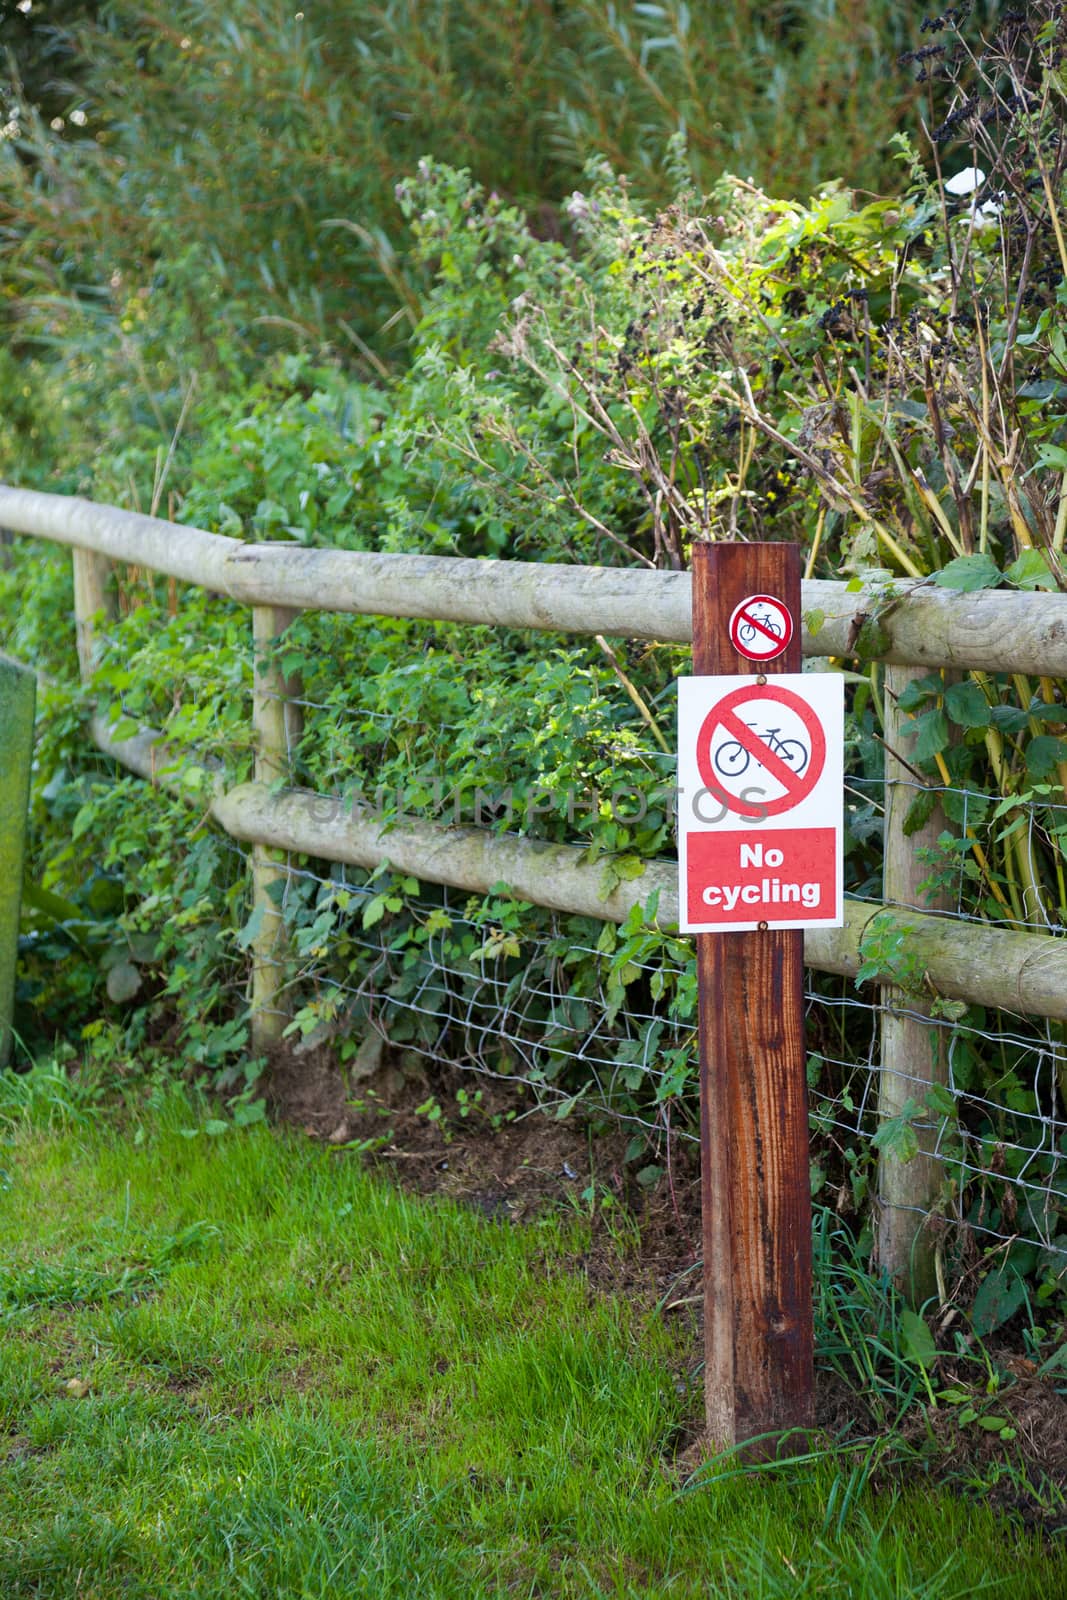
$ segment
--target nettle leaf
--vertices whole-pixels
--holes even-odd
[[[1049,776],[1055,769],[1058,764],[1067,760],[1067,743],[1053,735],[1039,735],[1032,739],[1026,749],[1026,764],[1028,773],[1032,778],[1039,779]]]
[[[980,1337],[985,1337],[1012,1317],[1025,1303],[1027,1292],[1025,1282],[1012,1264],[1005,1262],[985,1277],[978,1290],[972,1309],[972,1323],[975,1333]]]
[[[969,680],[951,685],[946,689],[944,698],[945,710],[953,722],[962,727],[984,727],[990,723],[990,705],[984,692],[978,684]]]
[[[915,759],[920,762],[929,762],[947,747],[950,737],[947,719],[942,710],[933,710],[923,713],[914,720],[915,743],[913,749]]]
[[[862,660],[872,660],[880,658],[887,654],[891,644],[891,639],[887,630],[876,614],[868,617],[861,627],[854,646],[854,654]]]
[[[956,557],[932,577],[939,586],[963,592],[968,592],[997,587],[1003,575],[993,560],[987,553]]]
[[[1029,712],[1030,716],[1039,721],[1055,723],[1062,723],[1067,722],[1067,705],[1054,702],[1046,702],[1039,700],[1032,702]]]
[[[1017,587],[1025,590],[1054,589],[1056,585],[1044,552],[1036,548],[1023,551],[1017,559],[1005,571],[1004,576]]]
[[[1049,467],[1061,472],[1067,470],[1067,448],[1048,443],[1044,443],[1038,446],[1038,466]]]
[[[927,1107],[938,1116],[951,1117],[956,1114],[956,1101],[950,1090],[943,1084],[933,1084],[926,1092],[924,1098]]]
[[[1021,386],[1016,392],[1019,399],[1039,401],[1043,401],[1054,398],[1060,398],[1067,395],[1067,386],[1055,379],[1042,379],[1029,382]]]
[[[897,703],[900,709],[906,711],[915,711],[933,694],[941,694],[943,685],[940,673],[931,673],[911,681],[897,697]]]
[[[919,1103],[910,1097],[898,1115],[883,1121],[872,1137],[872,1147],[889,1155],[905,1164],[913,1159],[918,1152],[918,1136],[912,1120],[920,1113]]]
[[[265,907],[261,904],[254,908],[248,920],[236,935],[236,941],[240,948],[247,950],[261,932],[265,914]]]
[[[384,918],[387,898],[385,894],[378,894],[371,899],[364,908],[362,919],[362,925],[365,930],[374,926]]]
[[[1006,705],[995,705],[990,708],[990,718],[993,725],[1002,732],[1009,734],[1013,734],[1023,731],[1027,727],[1028,719],[1027,713],[1017,707]]]

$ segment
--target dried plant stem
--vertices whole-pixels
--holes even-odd
[[[664,736],[652,712],[622,667],[615,652],[604,637],[598,634],[594,636],[597,644],[609,661],[617,678],[663,752],[667,754],[671,754],[671,748]]]

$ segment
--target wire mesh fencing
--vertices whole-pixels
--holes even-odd
[[[376,1033],[396,1051],[521,1088],[542,1112],[559,1117],[577,1112],[627,1129],[646,1160],[659,1158],[673,1141],[696,1146],[696,985],[686,941],[660,938],[644,960],[617,931],[517,904],[504,892],[483,899],[445,888],[398,883],[357,870],[294,858],[289,865],[284,943],[277,951],[291,1039],[306,1036],[338,1045]],[[904,1083],[918,1096],[896,1134],[905,1148],[911,1139],[940,1169],[940,1198],[935,1209],[958,1257],[1007,1243],[1029,1247],[1047,1273],[1067,1272],[1067,1124],[1061,1095],[1067,1080],[1067,1047],[1060,1024],[970,1008],[965,1015],[933,1016],[899,996],[886,1000],[877,987],[809,972],[806,999],[813,1192],[845,1213],[862,1216],[873,1193],[875,1156],[886,1135],[878,1114],[879,1085],[899,1069],[882,1055],[882,1023],[888,1009],[913,1015],[930,1031],[931,1052],[944,1051],[946,1080],[932,1099],[925,1076]]]

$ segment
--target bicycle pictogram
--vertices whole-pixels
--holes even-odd
[[[781,638],[783,630],[780,620],[773,615],[766,613],[759,615],[758,621],[744,618],[740,621],[737,629],[738,637],[742,642],[749,644],[756,640],[760,633],[771,634],[776,638]]]
[[[798,738],[781,738],[779,728],[757,729],[754,724],[745,724],[757,736],[762,746],[798,775],[803,773],[810,756],[810,749]],[[715,768],[723,777],[736,778],[745,774],[751,764],[763,765],[758,756],[737,738],[721,743],[714,752],[713,761]]]

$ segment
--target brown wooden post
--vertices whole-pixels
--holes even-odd
[[[812,1245],[804,1030],[803,933],[794,929],[696,935],[699,1002],[705,1322],[705,1392],[708,1435],[712,1447],[726,1448],[761,1435],[813,1424]],[[801,670],[800,549],[792,544],[696,545],[692,554],[694,675],[768,674]],[[735,607],[752,594],[772,595],[786,602],[795,624],[792,642],[777,660],[759,665],[740,656],[728,638],[728,622]],[[772,1441],[753,1448],[755,1454],[774,1454]]]

